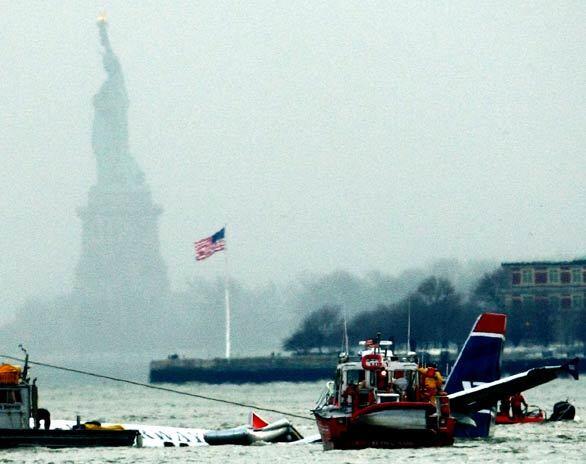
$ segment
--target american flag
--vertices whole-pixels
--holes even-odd
[[[225,246],[225,227],[220,230],[209,237],[199,240],[194,243],[195,249],[195,256],[197,261],[205,259],[212,255],[218,251],[224,250]]]

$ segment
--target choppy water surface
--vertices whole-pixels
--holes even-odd
[[[224,462],[228,460],[245,463],[348,463],[381,462],[454,463],[467,462],[500,463],[523,462],[535,463],[572,462],[585,462],[583,446],[586,442],[586,424],[579,420],[571,422],[497,426],[493,438],[484,440],[457,441],[456,445],[448,448],[424,449],[337,451],[322,452],[321,445],[262,445],[246,447],[232,446],[185,448],[113,448],[48,450],[43,448],[6,450],[0,452],[0,463],[157,463]],[[141,423],[182,427],[222,428],[240,425],[246,422],[248,409],[122,384],[82,377],[54,376],[40,368],[35,374],[39,375],[40,404],[51,411],[52,417],[62,419],[73,419],[79,414],[84,421],[93,419],[109,422]],[[230,385],[214,386],[198,384],[167,386],[200,394],[240,401],[309,416],[309,411],[322,388],[323,382],[294,384],[282,383],[262,385]],[[564,379],[555,381],[527,392],[525,396],[529,404],[538,404],[550,414],[555,401],[569,399],[576,407],[578,416],[586,417],[586,380],[574,381]],[[304,436],[317,433],[314,422],[293,418],[292,422]],[[278,418],[277,414],[263,413],[269,420]]]

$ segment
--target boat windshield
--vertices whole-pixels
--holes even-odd
[[[22,402],[20,390],[18,389],[0,389],[0,403],[7,404],[21,403]]]
[[[360,369],[350,369],[352,370],[347,370],[347,377],[346,377],[348,386],[349,385],[357,385],[360,381],[364,380],[365,376],[364,370]]]

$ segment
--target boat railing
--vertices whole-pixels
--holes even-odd
[[[324,406],[329,403],[334,394],[334,381],[328,381],[325,386],[320,395],[316,403],[316,410]]]

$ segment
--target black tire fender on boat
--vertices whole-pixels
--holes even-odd
[[[51,422],[50,413],[47,409],[41,408],[36,410],[34,417],[34,429],[40,429],[40,422],[43,421],[43,428],[49,431]]]

